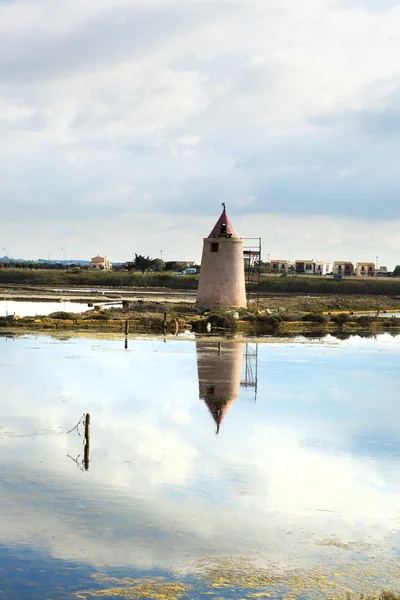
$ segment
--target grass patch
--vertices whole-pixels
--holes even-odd
[[[126,307],[125,310],[136,313],[163,313],[168,312],[168,308],[165,304],[157,302],[142,302],[138,302],[124,303]]]
[[[314,277],[298,277],[294,276],[285,278],[268,276],[261,280],[261,291],[266,292],[295,293],[311,294],[352,295],[400,295],[400,278],[372,278],[365,280],[350,278],[338,282],[330,278]],[[256,286],[250,284],[249,289],[256,289]]]
[[[120,287],[159,288],[168,288],[174,290],[196,290],[198,286],[198,277],[185,276],[178,277],[165,273],[151,273],[145,274],[111,271],[90,271],[84,269],[76,273],[59,270],[12,268],[0,268],[0,284],[38,285]],[[273,293],[288,293],[316,295],[330,295],[389,296],[400,295],[400,278],[371,278],[364,280],[351,278],[338,282],[326,277],[267,276],[261,279],[260,292]],[[254,282],[247,285],[249,291],[255,291],[259,288]]]
[[[331,317],[332,322],[336,323],[337,325],[342,326],[349,322],[351,319],[352,321],[351,316],[347,313],[340,313]]]
[[[85,270],[75,273],[70,273],[65,271],[45,270],[34,270],[10,268],[0,268],[0,284],[24,284],[48,286],[66,286],[124,287],[155,288],[164,288],[186,290],[197,289],[198,279],[191,277],[176,277],[166,274],[147,274],[143,275],[136,273],[132,274],[127,272],[99,271],[98,272]]]
[[[375,323],[377,322],[377,318],[373,316],[362,315],[362,316],[357,317],[352,319],[352,321],[356,322],[357,325],[363,327],[370,327]],[[384,320],[379,318],[378,322],[382,322]]]
[[[65,320],[73,320],[79,317],[76,313],[75,313],[63,311],[56,311],[46,316],[46,318],[56,319]]]
[[[328,317],[327,317],[320,313],[308,313],[302,317],[302,320],[307,322],[324,323],[328,322]]]

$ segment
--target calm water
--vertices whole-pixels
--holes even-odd
[[[84,312],[90,310],[87,303],[71,302],[67,301],[61,302],[34,302],[24,301],[0,300],[0,316],[15,315],[20,317],[42,315],[42,316],[50,314],[57,311],[62,311],[78,313]]]
[[[321,341],[296,340],[244,345],[241,341],[204,341],[147,339],[131,340],[126,351],[123,340],[41,336],[0,337],[0,599],[22,599],[123,597],[134,598],[251,598],[266,592],[273,597],[344,597],[346,589],[362,591],[389,586],[399,589],[400,477],[400,377],[399,372],[400,338],[385,334],[373,339],[353,338],[343,341],[328,337]],[[85,456],[83,426],[68,433],[86,412],[91,414],[91,439]]]

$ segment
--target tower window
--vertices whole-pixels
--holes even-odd
[[[212,242],[211,245],[211,252],[218,252],[219,250],[219,243],[216,243]]]

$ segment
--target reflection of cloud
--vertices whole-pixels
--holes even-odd
[[[397,339],[353,340],[339,344],[286,343],[260,345],[259,393],[256,405],[239,398],[219,436],[215,438],[207,408],[198,399],[195,346],[192,342],[131,341],[129,353],[120,351],[121,342],[80,339],[73,344],[49,343],[45,336],[34,341],[30,336],[7,346],[0,338],[0,361],[7,350],[7,363],[21,365],[2,369],[3,396],[0,411],[1,541],[12,545],[16,538],[61,558],[86,561],[96,566],[132,564],[141,567],[186,565],[205,555],[243,554],[287,564],[348,560],[334,548],[317,546],[315,542],[335,536],[345,542],[367,541],[381,544],[380,553],[390,555],[399,514],[400,477],[394,456],[364,449],[357,432],[364,431],[371,441],[394,436],[397,429]],[[76,433],[64,435],[87,410],[92,416],[91,464],[89,473],[84,474],[64,455],[78,456],[82,442]],[[8,431],[44,433],[44,429],[54,435],[15,438],[3,434]],[[69,402],[58,401],[53,389],[56,384],[68,392]],[[72,354],[86,357],[82,362],[64,360]],[[274,376],[279,365],[285,375]],[[353,453],[355,434],[359,448]]]

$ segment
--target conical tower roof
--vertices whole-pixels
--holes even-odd
[[[216,402],[208,399],[204,399],[205,402],[217,426],[216,433],[219,433],[220,426],[225,417],[229,410],[233,402],[234,399],[223,402],[219,401]]]
[[[224,206],[222,213],[210,234],[208,238],[225,237],[230,237],[239,238],[230,219]]]

